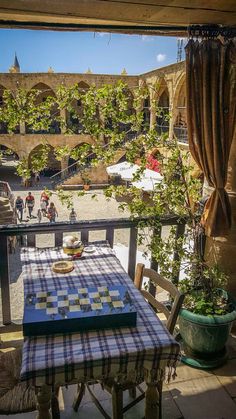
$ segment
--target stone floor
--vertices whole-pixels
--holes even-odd
[[[210,371],[206,371],[194,369],[182,364],[178,366],[176,379],[169,384],[164,386],[163,393],[163,419],[236,419],[236,335],[232,334],[227,345],[229,356],[228,362],[223,366],[217,369]],[[72,405],[76,392],[76,386],[69,386],[68,389],[64,388],[60,391],[59,399],[61,415],[61,419],[100,419],[103,417],[90,399],[90,395],[87,392],[84,397],[77,413],[73,411]],[[141,419],[144,415],[144,400],[124,415],[124,419]],[[104,393],[98,384],[95,389],[96,393],[107,412],[111,414],[111,399],[109,394],[105,392]],[[7,418],[31,419],[36,418],[37,412],[28,413],[6,416],[0,414],[0,419]],[[127,391],[124,395],[124,404],[130,399]],[[2,335],[2,339],[6,340],[12,337]]]

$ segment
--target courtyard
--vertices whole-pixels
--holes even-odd
[[[2,162],[0,180],[9,182],[15,197],[20,196],[24,201],[29,191],[34,195],[35,203],[31,218],[24,210],[22,223],[0,226],[1,342],[1,378],[0,389],[3,412],[9,414],[38,409],[37,419],[101,418],[87,390],[76,413],[72,407],[76,391],[74,383],[93,388],[98,398],[113,419],[162,419],[232,419],[236,417],[236,367],[235,302],[231,295],[236,296],[235,219],[236,98],[235,69],[235,2],[199,2],[190,6],[184,2],[168,2],[163,6],[155,2],[107,1],[105,7],[102,1],[86,2],[51,3],[42,1],[35,4],[0,6],[0,27],[7,28],[40,29],[53,30],[58,40],[51,49],[49,36],[44,47],[22,38],[21,61],[16,55],[12,66],[5,67],[0,76],[0,94],[1,110],[0,141]],[[102,188],[94,190],[94,183],[104,186],[109,182],[104,163],[115,164],[128,155],[134,163],[159,155],[161,174],[164,180],[147,198],[141,193],[139,202],[131,188],[127,194],[130,199],[130,211],[120,212],[118,202],[113,198],[106,200]],[[101,309],[108,306],[110,314],[120,314],[126,305],[136,310],[137,322],[112,328],[108,323],[99,330]],[[47,223],[47,217],[37,218],[41,193],[45,185],[50,191],[50,202],[54,203],[58,213],[57,222]],[[63,45],[58,36],[82,31],[93,31],[93,41],[85,36],[82,42],[75,41],[74,48],[64,48],[74,55],[63,59]],[[118,43],[103,56],[99,51],[99,67],[96,60],[99,42],[107,40],[107,48],[118,34],[134,34],[128,50]],[[71,197],[78,221],[68,222],[70,209],[59,200],[54,188],[63,184],[72,190]],[[11,195],[8,185],[1,184],[1,204],[3,219],[7,220]],[[126,413],[125,404],[133,401],[134,387],[141,383],[146,399]],[[67,233],[75,233],[90,249],[78,254],[73,236],[68,246],[63,241]],[[15,175],[16,162],[12,163],[3,155],[6,149],[18,159],[22,182]],[[111,298],[114,287],[124,287],[124,302]],[[176,45],[166,39],[166,45],[162,45],[162,36],[177,37],[177,62],[173,64]],[[147,250],[138,233],[144,225],[144,236],[151,239],[151,250]],[[40,173],[40,181],[26,189],[23,184]],[[22,320],[24,307],[32,327],[31,334],[26,333],[26,317]],[[88,313],[96,327],[86,329],[84,320]],[[77,325],[73,331],[68,321],[76,310]],[[77,192],[91,181],[93,187],[83,196]],[[44,50],[51,51],[50,63],[46,60],[42,68]],[[32,419],[37,413],[33,412],[13,416]],[[32,409],[23,406],[31,392]],[[159,312],[161,305],[167,318],[166,324]],[[44,174],[55,173],[54,184]],[[48,333],[47,326],[49,319],[55,334]],[[185,360],[191,365],[202,365],[199,369],[184,365]],[[116,62],[118,66],[114,73],[109,65]],[[184,41],[187,61],[182,61]],[[219,331],[228,329],[222,340]],[[129,67],[120,69],[123,59]],[[197,171],[190,171],[191,159]],[[82,329],[78,326],[81,313],[83,322]],[[126,84],[119,90],[120,78]],[[126,94],[125,107],[120,97]],[[101,83],[109,83],[105,88],[100,89]],[[124,395],[124,407],[122,403],[123,390],[128,388]],[[113,396],[100,387],[100,382]],[[57,58],[66,65],[62,69]],[[165,290],[164,295],[159,292],[162,285]],[[86,72],[83,63],[90,64]],[[35,314],[40,322],[34,324]],[[62,267],[55,271],[55,263]],[[86,55],[80,55],[84,46]],[[95,65],[95,74],[89,69]],[[92,180],[86,177],[89,170]],[[46,316],[46,323],[39,317]]]

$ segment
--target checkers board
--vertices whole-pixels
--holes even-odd
[[[26,294],[25,299],[23,325],[23,330],[24,336],[31,336],[67,333],[96,329],[121,327],[128,326],[135,326],[137,314],[127,289],[127,287],[115,285],[107,287],[106,286],[82,288],[69,289],[50,291],[43,291],[34,293]]]

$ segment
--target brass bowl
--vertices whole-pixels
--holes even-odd
[[[77,248],[73,248],[63,247],[63,252],[66,254],[71,255],[82,254],[84,247],[85,246],[81,246]]]
[[[52,270],[57,273],[66,273],[70,272],[74,269],[74,265],[73,262],[69,261],[65,261],[61,260],[63,261],[58,261],[53,263],[52,266]]]

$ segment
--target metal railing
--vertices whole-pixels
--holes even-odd
[[[72,222],[58,222],[53,224],[45,223],[40,224],[20,225],[0,226],[0,277],[1,295],[3,326],[2,331],[8,324],[7,330],[17,330],[17,325],[12,321],[11,314],[10,286],[9,269],[9,260],[8,237],[13,236],[25,237],[27,245],[35,247],[36,243],[36,235],[54,233],[54,246],[61,246],[63,241],[63,232],[77,232],[81,233],[81,240],[85,243],[90,241],[90,232],[95,231],[106,232],[106,239],[112,248],[113,247],[115,230],[122,229],[128,229],[130,233],[129,236],[128,261],[128,274],[134,280],[136,261],[138,231],[139,223],[149,220],[148,218],[131,219],[129,218],[121,218],[119,219],[108,219]],[[181,220],[176,216],[167,216],[159,220],[161,226],[157,229],[153,228],[153,234],[161,236],[162,230],[162,226],[169,226],[176,225],[176,240],[184,234],[185,228],[185,220]],[[151,257],[151,267],[157,270],[158,266],[157,262]],[[176,252],[173,256],[174,260],[179,260],[179,256]],[[179,273],[172,279],[176,282],[178,282]],[[155,291],[151,286],[150,288],[151,293]]]
[[[53,186],[55,186],[70,178],[76,174],[81,172],[81,174],[84,170],[89,169],[92,167],[92,162],[94,158],[94,154],[92,151],[86,158],[86,162],[82,163],[84,164],[79,164],[77,161],[73,163],[66,168],[60,171],[55,174],[50,178],[52,182]],[[137,133],[131,132],[126,134],[123,143],[124,144],[127,142],[132,140],[136,134]],[[109,143],[105,144],[101,147],[105,150],[109,148]],[[117,146],[117,149],[121,147],[122,147],[122,143]]]
[[[187,128],[179,126],[174,126],[173,130],[174,132],[174,134],[179,142],[188,143],[188,141]]]

